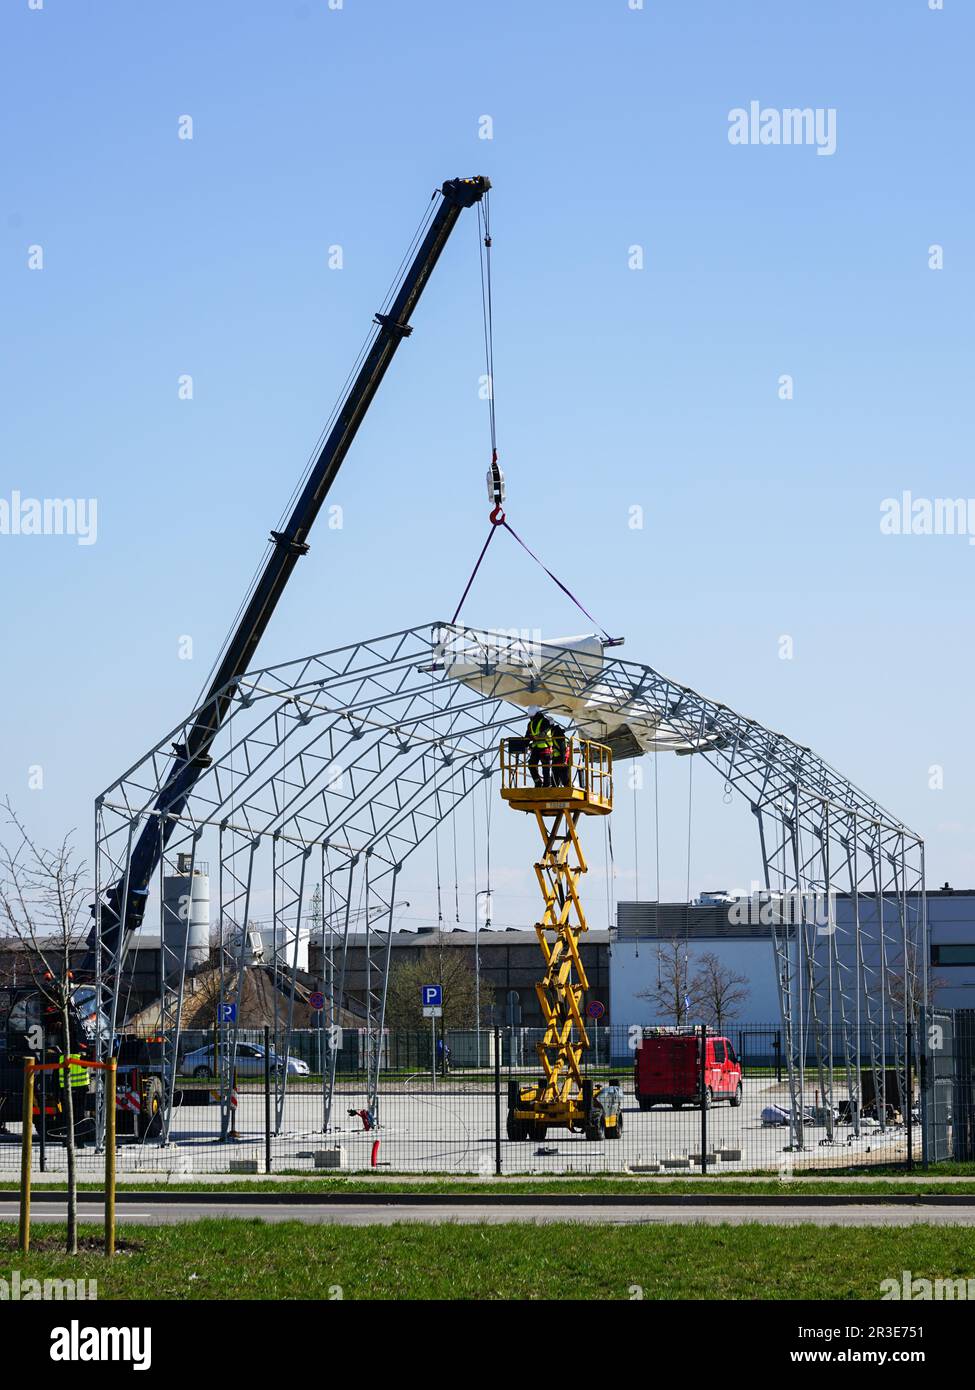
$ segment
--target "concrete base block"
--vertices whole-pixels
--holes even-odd
[[[331,1147],[314,1151],[313,1156],[314,1166],[318,1168],[333,1169],[345,1169],[347,1165],[346,1149],[342,1146],[338,1145]]]
[[[257,1174],[259,1170],[258,1161],[255,1157],[255,1159],[231,1159],[229,1166],[230,1173],[249,1174]]]

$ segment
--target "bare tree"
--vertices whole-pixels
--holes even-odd
[[[236,975],[223,977],[219,968],[208,968],[195,972],[189,981],[187,998],[191,1005],[192,1027],[197,1029],[209,1027],[217,1023],[219,1005],[225,1001],[225,992],[234,990]]]
[[[86,879],[86,866],[75,854],[69,833],[55,851],[37,846],[7,799],[4,803],[7,836],[0,845],[0,923],[23,947],[26,966],[45,1015],[55,1019],[63,1041],[61,1047],[60,1095],[64,1120],[67,1161],[67,1254],[77,1254],[77,1176],[75,1122],[70,1062],[75,986],[71,971],[73,953],[83,945],[87,920],[86,904],[91,891]]]
[[[692,958],[686,943],[677,937],[657,944],[657,980],[648,989],[638,993],[636,997],[648,1001],[676,1026],[683,1026],[692,1018],[699,1008],[698,986],[697,977],[691,977],[690,968]]]
[[[926,996],[922,985],[923,973],[921,955],[918,947],[912,943],[907,949],[908,983],[915,1011],[923,1007],[929,1009],[934,1007],[937,992],[947,987],[950,982],[944,977],[928,972]],[[904,956],[902,952],[890,963],[886,972],[886,983],[887,997],[898,1013],[903,1014],[905,998],[905,983]]]
[[[739,1008],[748,998],[750,993],[748,977],[733,970],[722,962],[714,952],[708,952],[703,955],[693,981],[693,987],[703,1015],[703,1021],[715,1027],[719,1032],[723,1031],[726,1023],[738,1016]]]
[[[6,944],[0,938],[0,988],[15,988],[18,981],[18,959],[19,953],[9,940]]]
[[[421,990],[424,985],[437,982],[443,987],[443,1028],[467,1029],[476,1027],[476,979],[474,971],[457,950],[445,949],[436,957],[431,949],[421,952],[420,959],[399,964],[390,973],[387,993],[386,1020],[390,1027],[415,1030],[430,1026],[422,1014]],[[493,988],[486,987],[482,978],[481,989],[482,1014],[489,1010],[493,997]]]

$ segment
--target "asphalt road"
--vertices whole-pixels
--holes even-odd
[[[603,1225],[758,1224],[780,1226],[807,1224],[826,1226],[975,1226],[975,1201],[969,1206],[940,1207],[850,1206],[733,1207],[707,1205],[651,1208],[644,1205],[557,1206],[533,1207],[487,1203],[483,1206],[386,1204],[377,1203],[318,1205],[276,1203],[236,1205],[231,1198],[213,1203],[120,1204],[116,1212],[119,1224],[163,1225],[226,1217],[273,1222],[296,1221],[306,1224],[332,1224],[345,1226],[386,1225],[405,1222],[477,1224],[580,1222]],[[65,1221],[65,1208],[60,1203],[46,1202],[32,1205],[32,1222]],[[84,1224],[98,1224],[104,1219],[102,1206],[85,1202],[80,1213]],[[17,1202],[4,1201],[0,1203],[0,1221],[17,1222]]]

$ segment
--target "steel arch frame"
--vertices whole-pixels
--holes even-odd
[[[584,701],[587,735],[606,738],[621,724],[655,732],[644,748],[702,757],[749,806],[758,826],[789,1073],[791,1146],[804,1147],[804,1074],[811,1044],[824,1102],[832,1115],[835,1054],[840,1052],[857,1133],[861,1106],[860,1024],[865,1019],[876,1096],[883,1097],[889,1019],[897,1012],[890,974],[900,952],[900,1009],[913,1015],[928,992],[923,840],[810,750],[643,664],[604,655],[599,663],[553,643],[433,622],[249,673],[223,692],[231,707],[204,770],[175,823],[159,868],[159,917],[164,980],[161,1018],[166,1036],[163,1141],[169,1140],[187,962],[168,947],[160,883],[182,850],[195,864],[205,838],[218,842],[220,919],[237,939],[236,990],[241,990],[247,924],[256,892],[255,869],[269,846],[273,930],[296,959],[298,926],[305,917],[310,863],[320,865],[322,892],[339,905],[322,921],[329,1035],[341,1005],[355,891],[376,901],[375,926],[367,902],[365,1027],[370,1103],[378,1119],[388,961],[398,876],[407,857],[495,770],[496,739],[523,717],[525,699],[544,690],[552,703]],[[173,755],[201,711],[197,708],[97,798],[95,864],[99,901],[126,875],[134,837],[150,817]],[[97,978],[115,1030],[122,1019],[120,952],[127,950],[124,920],[118,953],[99,941]],[[221,1076],[222,1135],[230,1135],[237,1032],[234,1028]],[[323,1129],[330,1125],[337,1053],[331,1045],[323,1088]],[[893,1057],[902,1109],[909,1104],[908,1058],[896,1043]],[[286,1064],[276,1079],[276,1124],[281,1126],[288,1083]],[[451,673],[458,650],[477,675],[477,689]],[[839,891],[849,895],[853,920],[840,924],[832,897]],[[825,924],[801,905],[818,892],[828,902]],[[292,969],[286,1016],[293,1014],[295,981]]]

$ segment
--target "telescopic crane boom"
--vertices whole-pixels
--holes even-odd
[[[378,329],[282,530],[271,532],[272,548],[230,637],[185,742],[174,746],[174,759],[154,808],[158,815],[149,818],[132,849],[127,880],[119,881],[92,910],[100,915],[102,945],[107,955],[120,962],[131,935],[141,924],[151,879],[175,824],[197,779],[209,763],[208,752],[230,707],[236,681],[251,667],[256,649],[299,558],[308,552],[308,536],[400,342],[412,332],[409,319],[462,211],[480,202],[491,186],[487,177],[448,180],[440,188],[441,201],[387,311],[374,316]],[[87,968],[93,968],[98,936],[97,923],[89,937]]]

